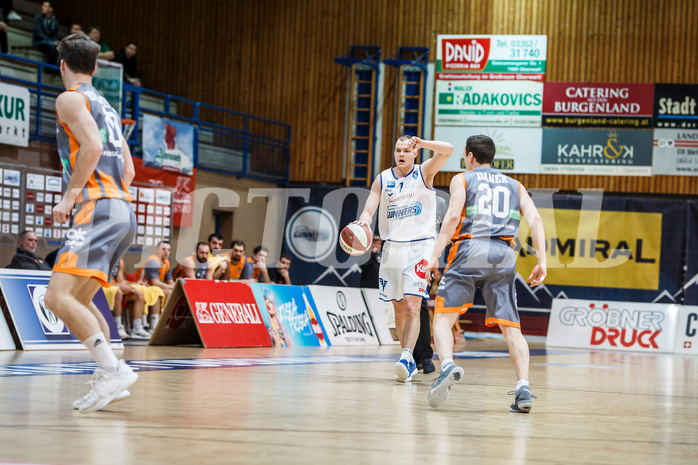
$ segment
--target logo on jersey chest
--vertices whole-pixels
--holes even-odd
[[[387,219],[394,219],[398,220],[406,218],[418,216],[422,211],[423,207],[421,202],[413,201],[407,206],[389,205],[387,211]]]

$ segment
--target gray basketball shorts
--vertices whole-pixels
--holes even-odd
[[[109,286],[109,275],[129,246],[133,244],[136,233],[136,218],[130,207],[130,203],[124,200],[107,198],[88,201],[75,206],[76,212],[72,220],[73,224],[65,236],[58,252],[53,272],[67,273],[78,276],[88,276],[97,280],[104,288]]]
[[[447,268],[439,285],[435,305],[435,313],[465,313],[472,305],[476,289],[480,288],[486,303],[486,326],[496,326],[500,324],[508,326],[520,327],[520,321],[516,305],[515,277],[516,273],[516,252],[506,243],[498,239],[464,239],[451,246],[457,248],[451,251]]]

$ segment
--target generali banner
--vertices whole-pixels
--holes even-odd
[[[653,165],[652,170],[654,175],[669,175],[692,176],[698,175],[698,130],[682,129],[654,129],[653,154]]]
[[[547,36],[543,35],[439,35],[437,39],[437,79],[502,80],[525,80],[544,81],[546,69],[547,43]]]
[[[652,176],[652,142],[653,134],[651,130],[560,129],[546,128],[543,132],[543,150],[541,164],[541,173],[546,174],[606,175],[625,176]]]
[[[543,124],[550,126],[586,127],[593,126],[647,128],[651,127],[653,111],[653,102],[654,84],[632,83],[591,83],[569,82],[546,82],[544,87],[543,106]]]
[[[629,302],[554,299],[551,311],[546,342],[546,346],[588,349],[604,349],[624,351],[659,353],[673,353],[680,306],[673,304],[660,304]]]

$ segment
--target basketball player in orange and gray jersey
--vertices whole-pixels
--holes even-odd
[[[433,326],[436,349],[442,362],[440,376],[433,385],[429,398],[429,405],[436,408],[446,400],[451,385],[460,380],[464,371],[453,363],[453,341],[451,329],[460,314],[466,312],[472,305],[476,288],[481,289],[487,307],[485,325],[499,326],[506,340],[518,379],[515,401],[510,407],[511,412],[528,413],[532,407],[531,393],[528,381],[529,357],[528,345],[521,332],[517,308],[515,283],[516,267],[515,239],[518,234],[521,214],[528,221],[535,249],[540,252],[537,256],[537,264],[528,279],[532,286],[541,284],[546,274],[545,237],[541,218],[525,188],[519,182],[490,167],[496,151],[494,142],[488,136],[479,135],[468,138],[464,152],[467,171],[454,176],[450,185],[451,198],[448,210],[428,265],[428,270],[437,270],[439,257],[450,239],[451,247],[446,268],[437,293]]]
[[[109,273],[118,263],[122,254],[133,241],[136,229],[135,217],[131,209],[128,188],[135,173],[128,146],[121,133],[120,118],[116,112],[91,84],[100,47],[80,31],[63,39],[57,48],[61,56],[60,71],[66,90],[56,99],[57,131],[57,146],[63,168],[63,197],[53,209],[55,226],[69,222],[71,211],[75,208],[72,224],[59,250],[44,302],[68,327],[71,331],[88,349],[99,367],[93,374],[92,390],[84,397],[75,402],[82,414],[101,409],[117,398],[123,398],[126,390],[138,377],[123,360],[119,361],[111,349],[109,327],[92,300],[100,285],[109,287]]]

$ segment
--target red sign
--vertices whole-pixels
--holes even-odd
[[[172,226],[179,226],[190,227],[192,223],[193,193],[195,185],[196,168],[194,168],[191,176],[185,175],[175,172],[150,167],[143,165],[141,158],[133,157],[136,173],[134,181],[150,184],[172,187],[174,188],[173,203],[173,211]]]
[[[458,39],[452,38],[443,40],[441,53],[443,70],[474,71],[482,71],[485,67],[488,61],[490,50],[490,38],[464,38]]]
[[[654,84],[619,83],[546,82],[544,87],[543,102],[543,124],[553,126],[569,126],[650,127],[654,102]]]
[[[191,313],[196,321],[203,345],[207,347],[271,347],[271,341],[250,286],[246,283],[226,282],[187,279],[183,281],[183,288],[190,306]]]

